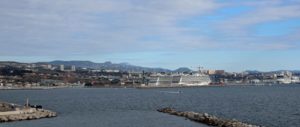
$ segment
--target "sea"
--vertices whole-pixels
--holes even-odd
[[[191,111],[211,114],[226,119],[234,119],[251,124],[269,127],[300,127],[300,85],[274,85],[270,86],[231,86],[182,88],[155,88],[147,89],[125,88],[70,88],[43,90],[0,90],[0,101],[4,101],[23,105],[28,97],[31,104],[41,105],[46,109],[54,111],[58,113],[58,117],[53,118],[28,121],[22,121],[6,123],[1,123],[0,127],[208,127],[202,124],[191,121],[184,118],[161,113],[156,111],[158,108],[171,107],[181,111]]]

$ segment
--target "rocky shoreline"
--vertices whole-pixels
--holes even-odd
[[[238,120],[229,120],[216,117],[217,116],[210,115],[206,113],[187,112],[185,112],[177,111],[173,109],[168,107],[168,108],[159,109],[157,110],[158,112],[167,113],[171,115],[173,115],[187,118],[188,119],[197,122],[211,126],[224,127],[263,127],[261,126],[253,125],[237,121]]]
[[[57,115],[56,113],[48,110],[42,109],[42,107],[40,106],[32,107],[27,104],[27,106],[22,106],[14,104],[4,102],[0,102],[0,123],[7,122],[19,121],[26,120],[32,120],[36,119],[47,118],[56,117]]]
[[[0,115],[0,123],[7,122],[20,121],[27,120],[31,120],[44,118],[48,118],[55,117],[57,116],[55,112],[53,112],[48,110],[41,109],[34,111],[35,112],[20,114],[12,114],[4,115]]]

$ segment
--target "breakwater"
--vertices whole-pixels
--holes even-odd
[[[20,121],[27,120],[31,120],[45,118],[56,117],[56,113],[51,111],[42,109],[37,109],[39,110],[25,111],[27,110],[16,111],[4,112],[0,112],[0,123],[7,122]]]
[[[7,122],[18,121],[27,120],[31,120],[45,118],[56,117],[57,114],[56,113],[49,110],[42,109],[41,107],[39,108],[35,108],[28,106],[21,106],[14,104],[2,102],[0,102],[0,123]]]
[[[211,126],[224,127],[260,127],[262,126],[253,125],[237,121],[238,120],[229,120],[216,117],[217,116],[210,115],[206,113],[187,112],[185,112],[177,111],[171,108],[162,108],[164,109],[159,109],[157,110],[158,112],[167,113],[171,115],[173,115],[187,118],[188,119],[197,122]]]

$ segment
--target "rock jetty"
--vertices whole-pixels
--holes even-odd
[[[47,110],[41,109],[36,111],[35,111],[31,113],[17,114],[11,114],[1,115],[1,112],[0,115],[0,123],[7,122],[20,121],[27,120],[31,120],[45,118],[56,117],[56,113],[54,112],[49,111]]]
[[[188,119],[197,122],[211,126],[224,127],[263,127],[261,126],[253,125],[237,121],[238,120],[229,120],[216,117],[217,116],[210,115],[206,113],[187,112],[185,112],[177,111],[173,109],[168,107],[168,108],[159,109],[157,110],[158,112],[167,113],[171,115],[173,115],[187,118]]]
[[[0,101],[0,123],[7,122],[19,121],[26,120],[31,120],[45,118],[56,117],[57,115],[56,113],[51,111],[39,108],[34,108],[26,106],[22,107],[14,105],[16,104],[2,103]]]

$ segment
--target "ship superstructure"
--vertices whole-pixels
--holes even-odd
[[[204,74],[199,68],[199,71],[194,73],[182,74],[184,73],[178,74],[179,73],[174,74],[162,75],[158,75],[150,76],[148,79],[148,83],[146,84],[150,87],[168,87],[187,86],[205,86],[210,84],[211,82],[209,75]]]

